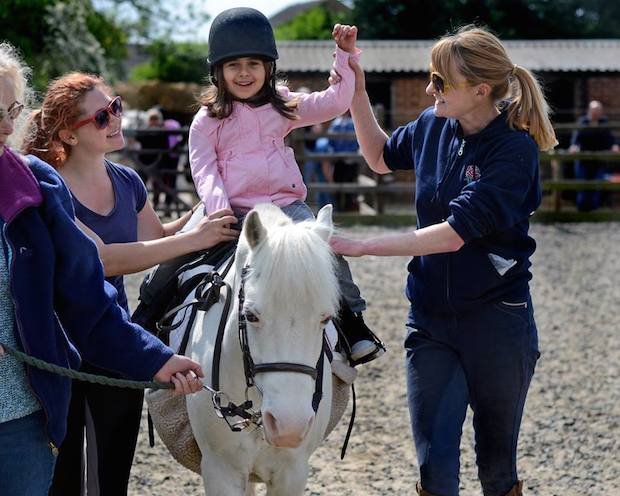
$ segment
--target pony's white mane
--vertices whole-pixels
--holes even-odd
[[[339,289],[335,272],[334,257],[327,242],[316,230],[324,227],[315,225],[315,221],[308,221],[296,224],[277,207],[270,205],[261,205],[255,209],[259,213],[261,222],[268,233],[265,239],[251,253],[249,280],[252,287],[253,301],[263,308],[267,301],[271,309],[288,308],[292,305],[312,305],[316,309],[334,316],[338,307]]]

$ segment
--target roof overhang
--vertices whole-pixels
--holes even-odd
[[[513,62],[536,72],[620,72],[620,40],[612,39],[590,39],[586,40],[511,40],[503,42]],[[428,71],[430,49],[436,40],[402,40],[396,41],[383,40],[379,41],[359,41],[358,45],[363,51],[361,61],[366,72],[383,73],[423,73]],[[277,41],[280,58],[277,66],[285,72],[325,72],[330,70],[334,45],[333,41]]]

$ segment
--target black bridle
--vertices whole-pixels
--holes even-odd
[[[219,382],[220,372],[221,351],[227,319],[231,309],[232,289],[221,277],[210,279],[217,281],[219,285],[227,288],[225,304],[220,321],[214,347],[212,369],[212,387],[205,386],[212,394],[212,399],[217,415],[224,419],[231,429],[236,432],[241,431],[253,425],[260,427],[261,423],[261,412],[253,409],[253,402],[249,398],[249,389],[256,387],[255,376],[260,373],[279,372],[291,372],[309,375],[315,382],[315,390],[312,402],[313,409],[316,413],[322,397],[323,368],[326,354],[331,361],[331,351],[324,336],[321,352],[315,367],[302,364],[287,362],[271,362],[256,365],[253,359],[248,341],[247,322],[243,308],[245,300],[245,284],[249,268],[247,264],[242,270],[238,298],[239,302],[238,311],[238,332],[243,361],[246,386],[245,401],[238,406],[230,400],[227,394],[221,391]],[[230,417],[240,417],[244,420],[236,422],[231,421]]]
[[[174,317],[179,311],[192,308],[178,352],[183,355],[189,340],[191,330],[198,310],[207,311],[220,300],[221,290],[225,286],[227,291],[214,345],[212,369],[212,386],[202,386],[212,394],[212,401],[217,415],[224,420],[232,431],[237,432],[243,431],[253,425],[257,428],[261,427],[262,417],[260,410],[253,410],[253,403],[249,398],[249,390],[253,387],[257,387],[254,380],[257,373],[278,372],[293,372],[307,374],[315,381],[315,390],[312,402],[313,411],[317,412],[323,393],[323,372],[325,356],[331,363],[333,356],[324,333],[322,349],[316,367],[287,362],[275,362],[256,365],[252,358],[247,335],[247,322],[243,308],[245,297],[245,280],[250,268],[246,265],[242,270],[238,299],[239,303],[238,327],[240,346],[242,351],[246,384],[245,401],[238,405],[231,401],[228,395],[220,389],[220,365],[222,344],[227,321],[232,305],[232,287],[224,280],[235,260],[234,251],[221,275],[215,270],[205,274],[199,279],[195,276],[182,285],[196,285],[195,297],[187,303],[177,306],[167,313],[158,323],[158,327],[161,331],[168,332],[185,322],[185,317],[176,325],[163,325],[163,323]],[[352,431],[355,415],[355,390],[352,384],[353,407],[349,426],[341,452],[341,459],[344,458],[349,438]],[[153,424],[149,413],[149,441],[152,448],[154,444]],[[234,421],[232,417],[240,417],[241,421]]]
[[[256,365],[252,357],[248,342],[247,327],[247,321],[245,316],[244,307],[245,295],[244,291],[245,281],[250,267],[246,265],[242,270],[241,279],[238,298],[239,302],[238,313],[239,311],[238,319],[239,339],[243,356],[244,369],[247,387],[251,387],[255,386],[255,376],[260,373],[275,372],[292,372],[305,374],[311,376],[313,380],[317,380],[318,370],[318,361],[317,366],[313,367],[301,364],[286,362],[273,362],[260,364]]]

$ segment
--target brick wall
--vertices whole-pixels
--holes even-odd
[[[425,90],[428,80],[426,75],[395,75],[392,84],[392,108],[385,110],[392,113],[392,122],[394,127],[401,125],[415,119],[419,113],[433,103],[433,99],[425,94]],[[594,99],[600,100],[605,106],[607,115],[613,120],[620,120],[620,75],[599,76],[592,75],[584,79],[582,83],[575,85],[574,105],[578,106],[580,101],[588,101]],[[302,86],[306,86],[312,91],[321,90],[327,87],[327,74],[322,74],[290,77],[288,81],[290,89],[296,89]],[[575,114],[577,116],[584,114],[586,109],[576,109]]]
[[[394,126],[398,126],[414,120],[424,109],[433,104],[433,99],[424,92],[428,82],[427,76],[411,76],[409,77],[401,77],[393,81],[392,92],[392,114]]]
[[[392,122],[394,127],[404,124],[416,118],[420,112],[429,106],[433,104],[433,99],[425,94],[425,89],[428,81],[426,76],[401,76],[393,80],[392,87],[392,108],[385,111],[392,113]],[[303,86],[308,88],[312,91],[325,89],[327,86],[327,74],[320,75],[294,76],[288,78],[288,86],[293,90]]]

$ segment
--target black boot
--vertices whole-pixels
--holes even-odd
[[[368,327],[365,323],[363,318],[361,312],[356,313],[352,312],[346,302],[342,301],[336,325],[339,332],[339,340],[342,344],[342,349],[346,354],[351,365],[354,366],[372,361],[385,353],[385,346],[381,341]]]

